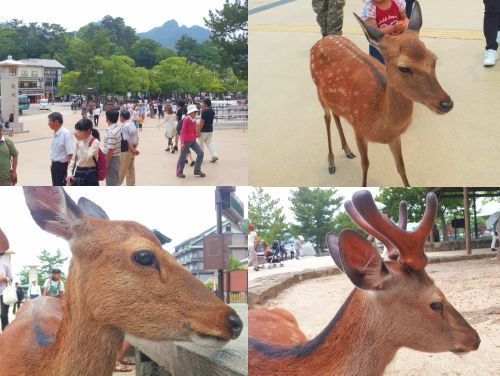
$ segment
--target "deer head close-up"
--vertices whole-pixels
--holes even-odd
[[[220,300],[167,252],[163,250],[159,241],[149,229],[136,222],[110,220],[103,209],[88,199],[81,198],[77,205],[61,187],[25,187],[24,192],[27,205],[35,222],[44,230],[68,241],[72,255],[64,300],[48,297],[37,298],[25,304],[16,318],[0,336],[0,362],[3,375],[52,375],[112,375],[116,355],[126,334],[153,341],[188,341],[211,347],[220,347],[241,334],[243,323],[233,309]]]
[[[425,352],[450,352],[462,354],[479,349],[480,339],[477,333],[447,299],[425,270],[428,261],[424,251],[424,244],[432,229],[438,205],[434,192],[427,195],[425,212],[419,225],[412,231],[406,231],[407,217],[406,203],[401,202],[398,226],[380,213],[369,191],[358,191],[344,206],[347,212],[357,225],[384,244],[388,250],[389,260],[383,260],[378,251],[360,234],[351,230],[343,230],[340,234],[328,233],[326,240],[333,260],[356,287],[350,294],[336,315],[320,334],[308,342],[291,314],[272,308],[262,308],[249,312],[249,375],[382,375],[398,350],[403,347]],[[260,328],[254,330],[252,323],[254,315],[259,318]]]
[[[413,109],[413,102],[421,103],[438,114],[445,114],[453,109],[453,102],[449,95],[441,88],[436,76],[436,55],[428,49],[418,37],[422,24],[422,12],[419,4],[416,0],[407,30],[400,35],[394,36],[386,35],[354,14],[369,43],[379,49],[385,60],[385,66],[364,52],[348,39],[341,36],[327,36],[318,41],[312,48],[310,54],[310,67],[313,80],[316,85],[320,103],[323,109],[328,141],[328,169],[330,174],[335,173],[335,165],[331,139],[330,122],[333,115],[339,134],[342,147],[348,159],[355,157],[347,143],[339,117],[345,118],[353,127],[360,156],[363,174],[362,185],[367,186],[367,174],[369,166],[368,149],[368,142],[388,144],[395,160],[397,169],[405,186],[409,186],[402,154],[401,136],[411,124]]]

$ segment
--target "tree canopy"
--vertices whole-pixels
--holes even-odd
[[[38,281],[36,282],[42,287],[46,279],[50,277],[53,268],[61,268],[64,263],[68,260],[68,257],[62,256],[61,252],[59,249],[54,252],[51,252],[46,250],[42,250],[38,256],[39,263],[40,265],[38,269]],[[19,274],[21,284],[29,284],[29,270],[27,267],[23,267],[23,268]],[[64,273],[62,273],[62,277],[65,278]]]
[[[289,227],[283,212],[283,208],[280,204],[278,199],[273,199],[269,193],[265,192],[263,188],[257,187],[252,192],[249,199],[249,221],[255,226],[260,238],[269,243],[276,239],[279,240],[285,240],[289,235]]]

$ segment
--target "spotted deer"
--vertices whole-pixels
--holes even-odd
[[[413,232],[406,231],[406,204],[401,202],[399,227],[379,212],[371,195],[367,190],[354,193],[351,201],[345,203],[345,210],[357,224],[368,233],[383,242],[389,251],[389,260],[383,261],[378,252],[364,237],[351,230],[343,230],[338,237],[335,233],[327,233],[327,243],[333,259],[336,264],[356,286],[333,319],[318,336],[309,341],[298,340],[303,334],[291,318],[276,319],[276,312],[263,309],[249,311],[249,375],[302,375],[329,376],[382,375],[400,347],[405,347],[426,352],[453,352],[459,354],[475,350],[479,347],[480,339],[477,333],[455,309],[425,271],[427,260],[423,247],[432,228],[437,209],[437,199],[434,193],[428,193],[426,201],[426,209],[421,222]],[[259,317],[258,324],[253,324],[255,314]],[[258,333],[269,333],[265,337]]]
[[[112,375],[117,352],[123,342],[125,333],[142,338],[157,341],[190,341],[206,346],[218,347],[239,336],[243,325],[235,311],[218,299],[199,281],[180,265],[175,258],[161,248],[160,242],[149,229],[133,221],[110,221],[103,210],[91,201],[82,197],[77,204],[59,187],[24,187],[26,202],[34,220],[43,230],[68,240],[72,254],[64,300],[50,297],[37,298],[24,305],[16,318],[0,337],[0,374],[7,376],[24,376]]]
[[[346,141],[339,117],[345,118],[353,127],[361,160],[363,175],[362,185],[366,186],[369,163],[368,154],[368,142],[388,144],[396,163],[397,169],[405,186],[409,186],[402,154],[401,136],[410,125],[414,102],[420,102],[438,114],[448,113],[453,107],[453,102],[450,97],[441,87],[436,77],[435,68],[437,57],[419,39],[419,33],[422,23],[420,4],[416,0],[407,30],[399,36],[385,35],[377,28],[368,24],[355,14],[369,43],[379,49],[385,60],[385,67],[379,61],[362,51],[347,38],[340,36],[326,36],[312,47],[310,54],[310,67],[313,80],[316,85],[320,103],[323,109],[329,148],[328,158],[330,175],[336,171],[331,141],[330,123],[332,114],[340,136],[342,148],[349,159],[355,158]]]

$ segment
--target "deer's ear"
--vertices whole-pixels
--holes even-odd
[[[61,187],[23,187],[26,202],[33,218],[38,225],[44,230],[55,235],[60,236],[68,240],[72,238],[73,234],[73,227],[82,223],[82,218],[83,214],[76,204]]]
[[[368,42],[372,45],[378,48],[383,39],[385,35],[384,33],[377,28],[369,24],[362,19],[355,13],[353,13],[358,22],[359,22]]]
[[[330,233],[327,233],[326,238],[327,244],[332,258],[337,266],[340,270],[344,271],[344,269],[342,265],[341,257],[339,251],[339,246],[338,235],[332,232],[328,232]]]
[[[358,288],[366,290],[381,290],[384,286],[384,282],[388,279],[389,275],[377,250],[370,245],[366,239],[354,231],[349,230],[345,230],[341,232],[338,240],[340,257],[345,272],[349,278]]]
[[[78,203],[78,207],[82,210],[85,215],[89,217],[107,220],[109,220],[109,218],[105,211],[98,205],[84,197],[83,197],[79,199]]]
[[[413,6],[411,16],[409,21],[408,28],[410,30],[416,31],[418,34],[422,26],[422,17],[421,8],[418,1],[415,1],[414,5]]]

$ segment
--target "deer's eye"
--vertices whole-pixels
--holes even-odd
[[[430,308],[435,311],[442,312],[443,308],[443,307],[442,303],[438,302],[434,302],[430,304]]]
[[[403,73],[411,73],[411,69],[406,67],[398,67],[399,71]]]
[[[155,256],[153,252],[142,250],[144,251],[139,251],[134,253],[132,256],[133,261],[138,264],[142,266],[152,267],[157,268],[158,264]]]

